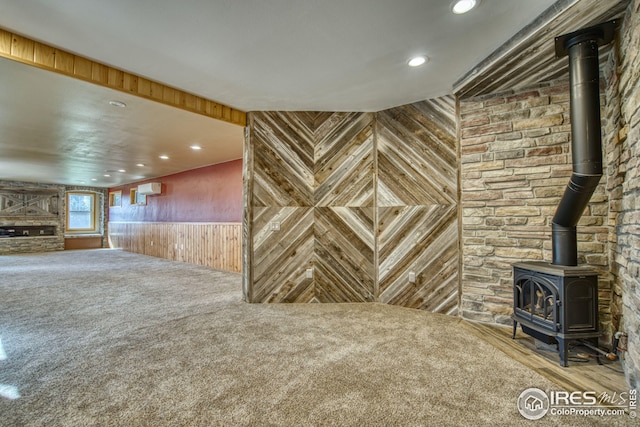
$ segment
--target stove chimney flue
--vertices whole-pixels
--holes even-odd
[[[616,21],[610,21],[595,26],[560,36],[555,39],[556,58],[569,55],[571,138],[571,145],[573,172],[563,196],[558,206],[552,222],[552,237],[553,265],[577,266],[577,235],[576,226],[597,186],[602,176],[602,154],[599,79],[599,62],[598,47],[610,43],[613,39]]]

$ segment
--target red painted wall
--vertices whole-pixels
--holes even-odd
[[[108,189],[110,192],[122,190],[122,206],[109,208],[109,221],[164,222],[242,222],[242,159],[228,162],[134,183]],[[136,188],[140,184],[149,182],[162,182],[162,195],[147,196],[147,205],[131,205],[129,198],[130,189]]]

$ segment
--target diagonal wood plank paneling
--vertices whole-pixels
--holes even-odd
[[[314,179],[313,172],[314,138],[313,128],[315,116],[307,114],[303,114],[283,112],[259,112],[250,114],[251,135],[249,143],[253,144],[252,148],[254,152],[253,187],[253,206],[313,206],[313,193]]]
[[[378,165],[377,208],[378,289],[380,302],[452,314],[457,312],[458,297],[457,158],[457,132],[455,100],[452,95],[387,110],[377,114],[377,157]],[[415,283],[409,282],[409,273],[415,273]]]
[[[377,206],[415,206],[437,204],[449,205],[456,204],[457,196],[456,133],[455,102],[453,97],[445,97],[421,102],[384,111],[377,114],[378,179],[377,196]]]
[[[387,207],[378,209],[378,249],[380,302],[450,314],[457,312],[458,298],[458,243],[457,212],[455,206],[434,205],[415,207]],[[416,279],[414,284],[409,281],[409,272],[415,273]]]
[[[316,207],[314,221],[315,251],[315,271],[314,278],[316,283],[315,292],[316,299],[320,302],[362,302],[374,300],[374,284],[375,280],[373,220],[374,208],[366,207],[361,208],[339,207]]]
[[[249,213],[245,216],[249,224],[250,271],[244,273],[252,279],[246,294],[251,302],[357,302],[376,301],[448,313],[456,313],[458,301],[457,265],[457,196],[456,119],[454,97],[444,97],[376,113],[281,112],[251,113],[248,135],[249,152],[252,164],[246,189],[251,191]],[[417,275],[416,285],[409,286],[403,279],[410,270]],[[312,266],[314,279],[306,279],[305,272]],[[280,223],[280,231],[271,230],[272,223]],[[409,236],[419,236],[417,244],[410,241]]]
[[[251,268],[253,269],[253,288],[251,294],[252,302],[310,302],[314,295],[313,280],[305,277],[306,268],[313,268],[314,249],[313,208],[289,207],[271,207],[267,208],[257,207],[254,209],[253,236],[253,256]],[[273,230],[271,225],[275,222],[280,224],[280,230]]]
[[[374,174],[373,115],[369,113],[334,113],[320,124],[315,132],[314,165],[315,186],[314,197],[315,206],[373,206],[374,193],[373,178]]]

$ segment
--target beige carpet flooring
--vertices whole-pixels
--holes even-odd
[[[573,417],[548,417],[536,422],[527,421],[517,412],[516,401],[521,391],[532,386],[551,391],[560,388],[475,336],[461,319],[380,304],[248,304],[241,301],[241,275],[114,250],[94,250],[0,257],[0,426],[418,426],[611,425],[622,420]]]

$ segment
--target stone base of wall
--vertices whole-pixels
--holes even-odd
[[[31,253],[57,251],[64,250],[64,239],[57,236],[50,237],[22,237],[4,238],[0,239],[0,255],[4,255],[22,253]]]

